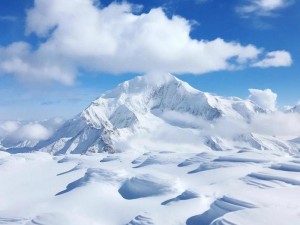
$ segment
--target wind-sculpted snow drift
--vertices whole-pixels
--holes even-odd
[[[66,153],[81,154],[91,152],[108,152],[113,153],[123,151],[132,147],[130,141],[146,139],[150,141],[158,141],[158,134],[163,142],[172,142],[177,138],[173,136],[178,134],[180,143],[190,143],[195,141],[197,145],[201,144],[215,151],[221,151],[235,148],[274,149],[292,152],[298,150],[293,142],[286,142],[274,137],[255,134],[248,127],[254,117],[259,114],[267,114],[268,110],[263,109],[250,100],[243,100],[235,97],[225,98],[196,90],[186,83],[169,74],[164,76],[160,82],[156,82],[151,78],[146,76],[134,78],[119,85],[114,89],[103,94],[81,113],[74,118],[69,120],[46,141],[41,141],[35,147],[16,148],[8,149],[10,153],[41,151],[57,155]]]
[[[215,219],[220,217],[226,214],[227,213],[245,209],[248,208],[255,208],[256,206],[252,204],[235,199],[225,196],[221,198],[214,201],[211,205],[209,210],[200,215],[192,217],[187,220],[187,225],[197,225],[204,224],[202,225],[210,224],[214,224],[216,223],[212,223]]]

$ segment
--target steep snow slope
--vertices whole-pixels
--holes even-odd
[[[264,110],[249,100],[244,100],[237,98],[226,98],[199,91],[195,89],[188,84],[169,74],[167,74],[158,82],[148,76],[140,76],[119,85],[114,89],[103,94],[81,113],[74,118],[68,121],[48,140],[39,142],[34,148],[20,148],[10,149],[9,152],[25,152],[37,150],[54,154],[98,152],[106,151],[111,153],[122,151],[125,147],[119,143],[130,140],[134,136],[144,140],[147,136],[150,137],[161,132],[165,133],[183,134],[183,136],[192,136],[195,140],[199,139],[203,145],[214,150],[224,150],[229,149],[242,142],[247,142],[246,147],[262,149],[279,145],[287,150],[296,149],[288,143],[278,143],[282,141],[273,140],[278,144],[268,145],[256,142],[259,137],[254,138],[253,135],[246,138],[237,137],[232,140],[227,140],[223,139],[216,134],[205,134],[205,130],[222,118],[249,122],[254,115],[258,113],[266,113]],[[226,126],[223,130],[227,130]]]

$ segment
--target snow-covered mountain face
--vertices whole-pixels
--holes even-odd
[[[288,110],[286,111],[289,113],[300,113],[300,104],[298,104]]]
[[[293,151],[297,149],[294,145],[274,138],[245,133],[237,134],[230,138],[224,138],[215,133],[208,132],[211,126],[223,119],[249,122],[254,115],[267,112],[249,100],[244,100],[237,98],[226,98],[199,91],[182,81],[171,75],[166,75],[158,82],[146,76],[140,76],[119,85],[114,89],[103,94],[81,113],[74,118],[66,122],[49,140],[39,142],[34,148],[20,148],[10,149],[9,152],[40,151],[56,154],[98,152],[106,151],[112,153],[126,150],[126,148],[139,148],[143,146],[148,149],[156,142],[163,141],[165,145],[178,143],[189,144],[196,148],[200,146],[217,151],[231,149],[237,146],[244,148],[266,149],[275,148],[286,151]],[[227,123],[223,129],[223,133],[231,129]]]

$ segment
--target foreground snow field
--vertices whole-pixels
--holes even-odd
[[[18,154],[0,153],[0,224],[14,224],[73,225],[92,224],[99,225],[146,225],[153,224],[164,225],[169,224],[206,225],[210,224],[217,225],[224,224],[263,225],[270,224],[275,225],[288,224],[295,225],[300,224],[300,158],[278,151],[252,150],[208,151],[184,149],[175,151],[157,148],[150,151],[132,151],[115,154],[101,153],[85,155],[68,155],[54,156],[41,152]]]

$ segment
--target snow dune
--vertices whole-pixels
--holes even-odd
[[[188,219],[186,224],[189,225],[200,225],[198,224],[208,225],[212,223],[216,219],[226,214],[227,213],[245,209],[248,208],[255,208],[256,206],[250,203],[241,201],[241,200],[236,199],[228,197],[229,196],[225,196],[221,198],[214,201],[211,205],[209,210],[200,215],[194,216]]]
[[[196,155],[190,158],[188,158],[179,164],[178,163],[178,167],[182,167],[187,166],[194,164],[198,164],[199,163],[211,161],[215,158],[217,157],[213,155],[213,154],[205,152],[197,154]]]
[[[300,185],[300,180],[287,177],[282,177],[284,176],[270,174],[264,173],[252,173],[248,175],[251,178],[253,178],[259,181],[259,180],[273,182],[277,183],[280,182],[285,184],[296,185]]]
[[[158,179],[152,176],[148,175],[143,175],[145,176],[135,177],[131,178],[125,181],[120,188],[119,191],[123,198],[129,200],[147,197],[151,196],[162,195],[173,191],[172,184],[166,182],[166,181]]]
[[[287,156],[283,152],[258,151],[239,153],[239,151],[213,152],[174,151],[157,149],[150,153],[146,150],[120,153],[113,155],[105,153],[98,153],[86,155],[52,156],[45,153],[9,154],[0,154],[1,163],[0,168],[0,224],[13,225],[17,224],[26,225],[40,224],[47,225],[80,225],[84,224],[107,225],[122,225],[126,224],[135,225],[183,225],[233,225],[263,225],[268,224],[285,225],[287,221],[294,225],[300,224],[300,204],[296,196],[300,196],[300,174],[297,170],[297,157]],[[188,173],[200,167],[207,169],[192,173]],[[143,164],[151,159],[151,163]]]
[[[101,182],[112,183],[118,180],[118,181],[122,179],[119,175],[119,174],[108,170],[96,168],[89,168],[83,177],[68,184],[65,190],[62,191],[57,193],[56,195],[61,195],[71,191],[74,189],[82,187],[92,182]]]
[[[273,169],[286,171],[293,172],[300,172],[300,165],[295,163],[293,163],[287,162],[289,163],[284,163],[274,164],[270,167]]]

